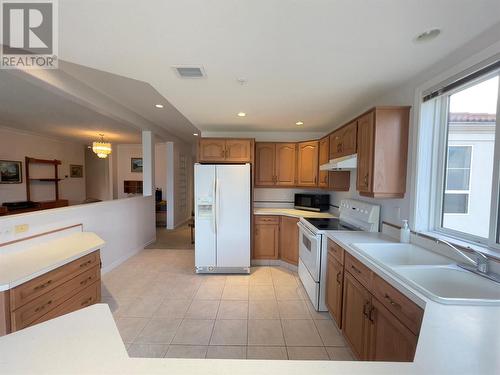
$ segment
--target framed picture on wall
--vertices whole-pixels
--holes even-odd
[[[22,161],[12,161],[0,160],[0,184],[15,184],[22,183]]]
[[[70,177],[73,178],[83,178],[83,166],[81,165],[70,165]]]
[[[131,158],[131,172],[142,173],[143,171],[143,159],[141,158]]]

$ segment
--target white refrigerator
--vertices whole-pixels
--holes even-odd
[[[250,266],[250,164],[232,165],[210,165],[196,163],[195,168],[195,267],[197,273],[250,273]]]

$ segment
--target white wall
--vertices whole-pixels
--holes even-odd
[[[194,176],[192,147],[188,144],[167,142],[167,228],[172,229],[181,225],[191,218],[191,214],[193,207],[193,184]]]
[[[142,144],[119,144],[116,148],[116,155],[117,161],[116,170],[117,198],[120,199],[125,198],[129,195],[124,192],[124,181],[143,181],[143,173],[135,172],[131,172],[131,158],[142,158]]]
[[[101,251],[104,272],[108,271],[155,240],[154,196],[144,197],[139,197],[82,205],[9,216],[0,217],[0,233],[9,228],[11,229],[16,225],[29,224],[29,231],[19,235],[9,234],[11,235],[0,234],[0,243],[31,236],[40,233],[77,224],[83,224],[83,230],[94,232],[106,241],[106,246]]]
[[[167,143],[158,143],[155,147],[155,187],[162,189],[162,196],[164,200],[166,200],[167,194]]]
[[[59,189],[61,199],[68,199],[70,204],[78,204],[85,200],[85,171],[83,178],[69,178],[69,164],[85,165],[85,159],[84,154],[85,146],[67,141],[62,141],[6,128],[0,128],[0,160],[22,161],[23,184],[0,184],[0,203],[26,200],[25,156],[46,159],[59,159],[62,163],[58,168],[60,178]],[[31,191],[31,200],[37,201],[54,200],[54,183],[39,182],[33,184]],[[35,165],[30,167],[30,177],[53,177],[54,171],[53,166]]]
[[[86,199],[97,199],[103,201],[113,199],[111,171],[114,155],[112,153],[108,158],[102,159],[98,158],[96,154],[92,150],[87,148],[85,151],[85,169],[84,173],[86,178]]]

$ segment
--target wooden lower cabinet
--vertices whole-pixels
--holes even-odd
[[[336,260],[329,253],[327,264],[326,298],[326,304],[330,313],[340,329],[342,326],[342,298],[343,292],[344,270],[343,265]]]
[[[298,218],[284,216],[272,215],[267,216],[263,215],[254,215],[254,237],[253,254],[252,259],[265,260],[275,260],[280,259],[286,262],[294,265],[298,265],[299,252],[298,248],[299,238],[298,228],[297,224],[299,220]]]
[[[423,313],[422,309],[353,256],[332,240],[328,240],[328,256],[326,284],[326,304],[331,315],[341,329],[348,344],[356,357],[361,360],[405,362],[413,360],[415,354]]]
[[[369,343],[370,322],[367,313],[370,307],[371,296],[367,289],[352,276],[349,272],[345,272],[344,277],[343,303],[342,322],[342,329],[345,338],[357,358],[363,360],[367,360],[369,353],[368,347]]]
[[[298,248],[299,234],[297,223],[298,223],[299,219],[285,216],[281,216],[280,231],[280,241],[279,245],[280,253],[280,258],[285,261],[294,265],[298,265],[299,252]]]
[[[347,342],[358,359],[363,360],[401,362],[412,361],[415,353],[418,337],[408,328],[376,298],[349,272],[345,272],[344,282],[343,301],[342,329]]]
[[[369,315],[370,323],[370,330],[369,334],[370,340],[368,359],[376,361],[413,361],[417,343],[417,337],[405,326],[387,309],[379,302],[376,298],[372,297],[371,308]]]
[[[101,295],[100,270],[100,259],[99,250],[91,253],[7,291],[0,293],[0,335],[7,334],[79,309],[100,302]]]
[[[254,240],[253,259],[278,259],[279,251],[279,217],[275,216],[256,216],[254,226]]]

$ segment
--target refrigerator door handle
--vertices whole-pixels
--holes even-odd
[[[220,197],[220,193],[219,195],[220,189],[220,182],[218,178],[216,180],[216,200],[215,204],[216,206],[215,210],[216,226],[216,232],[218,231],[219,219]]]
[[[216,213],[216,209],[217,197],[216,193],[217,185],[217,180],[215,177],[213,180],[213,191],[212,195],[213,199],[212,206],[212,229],[214,234],[218,233],[217,232]]]

